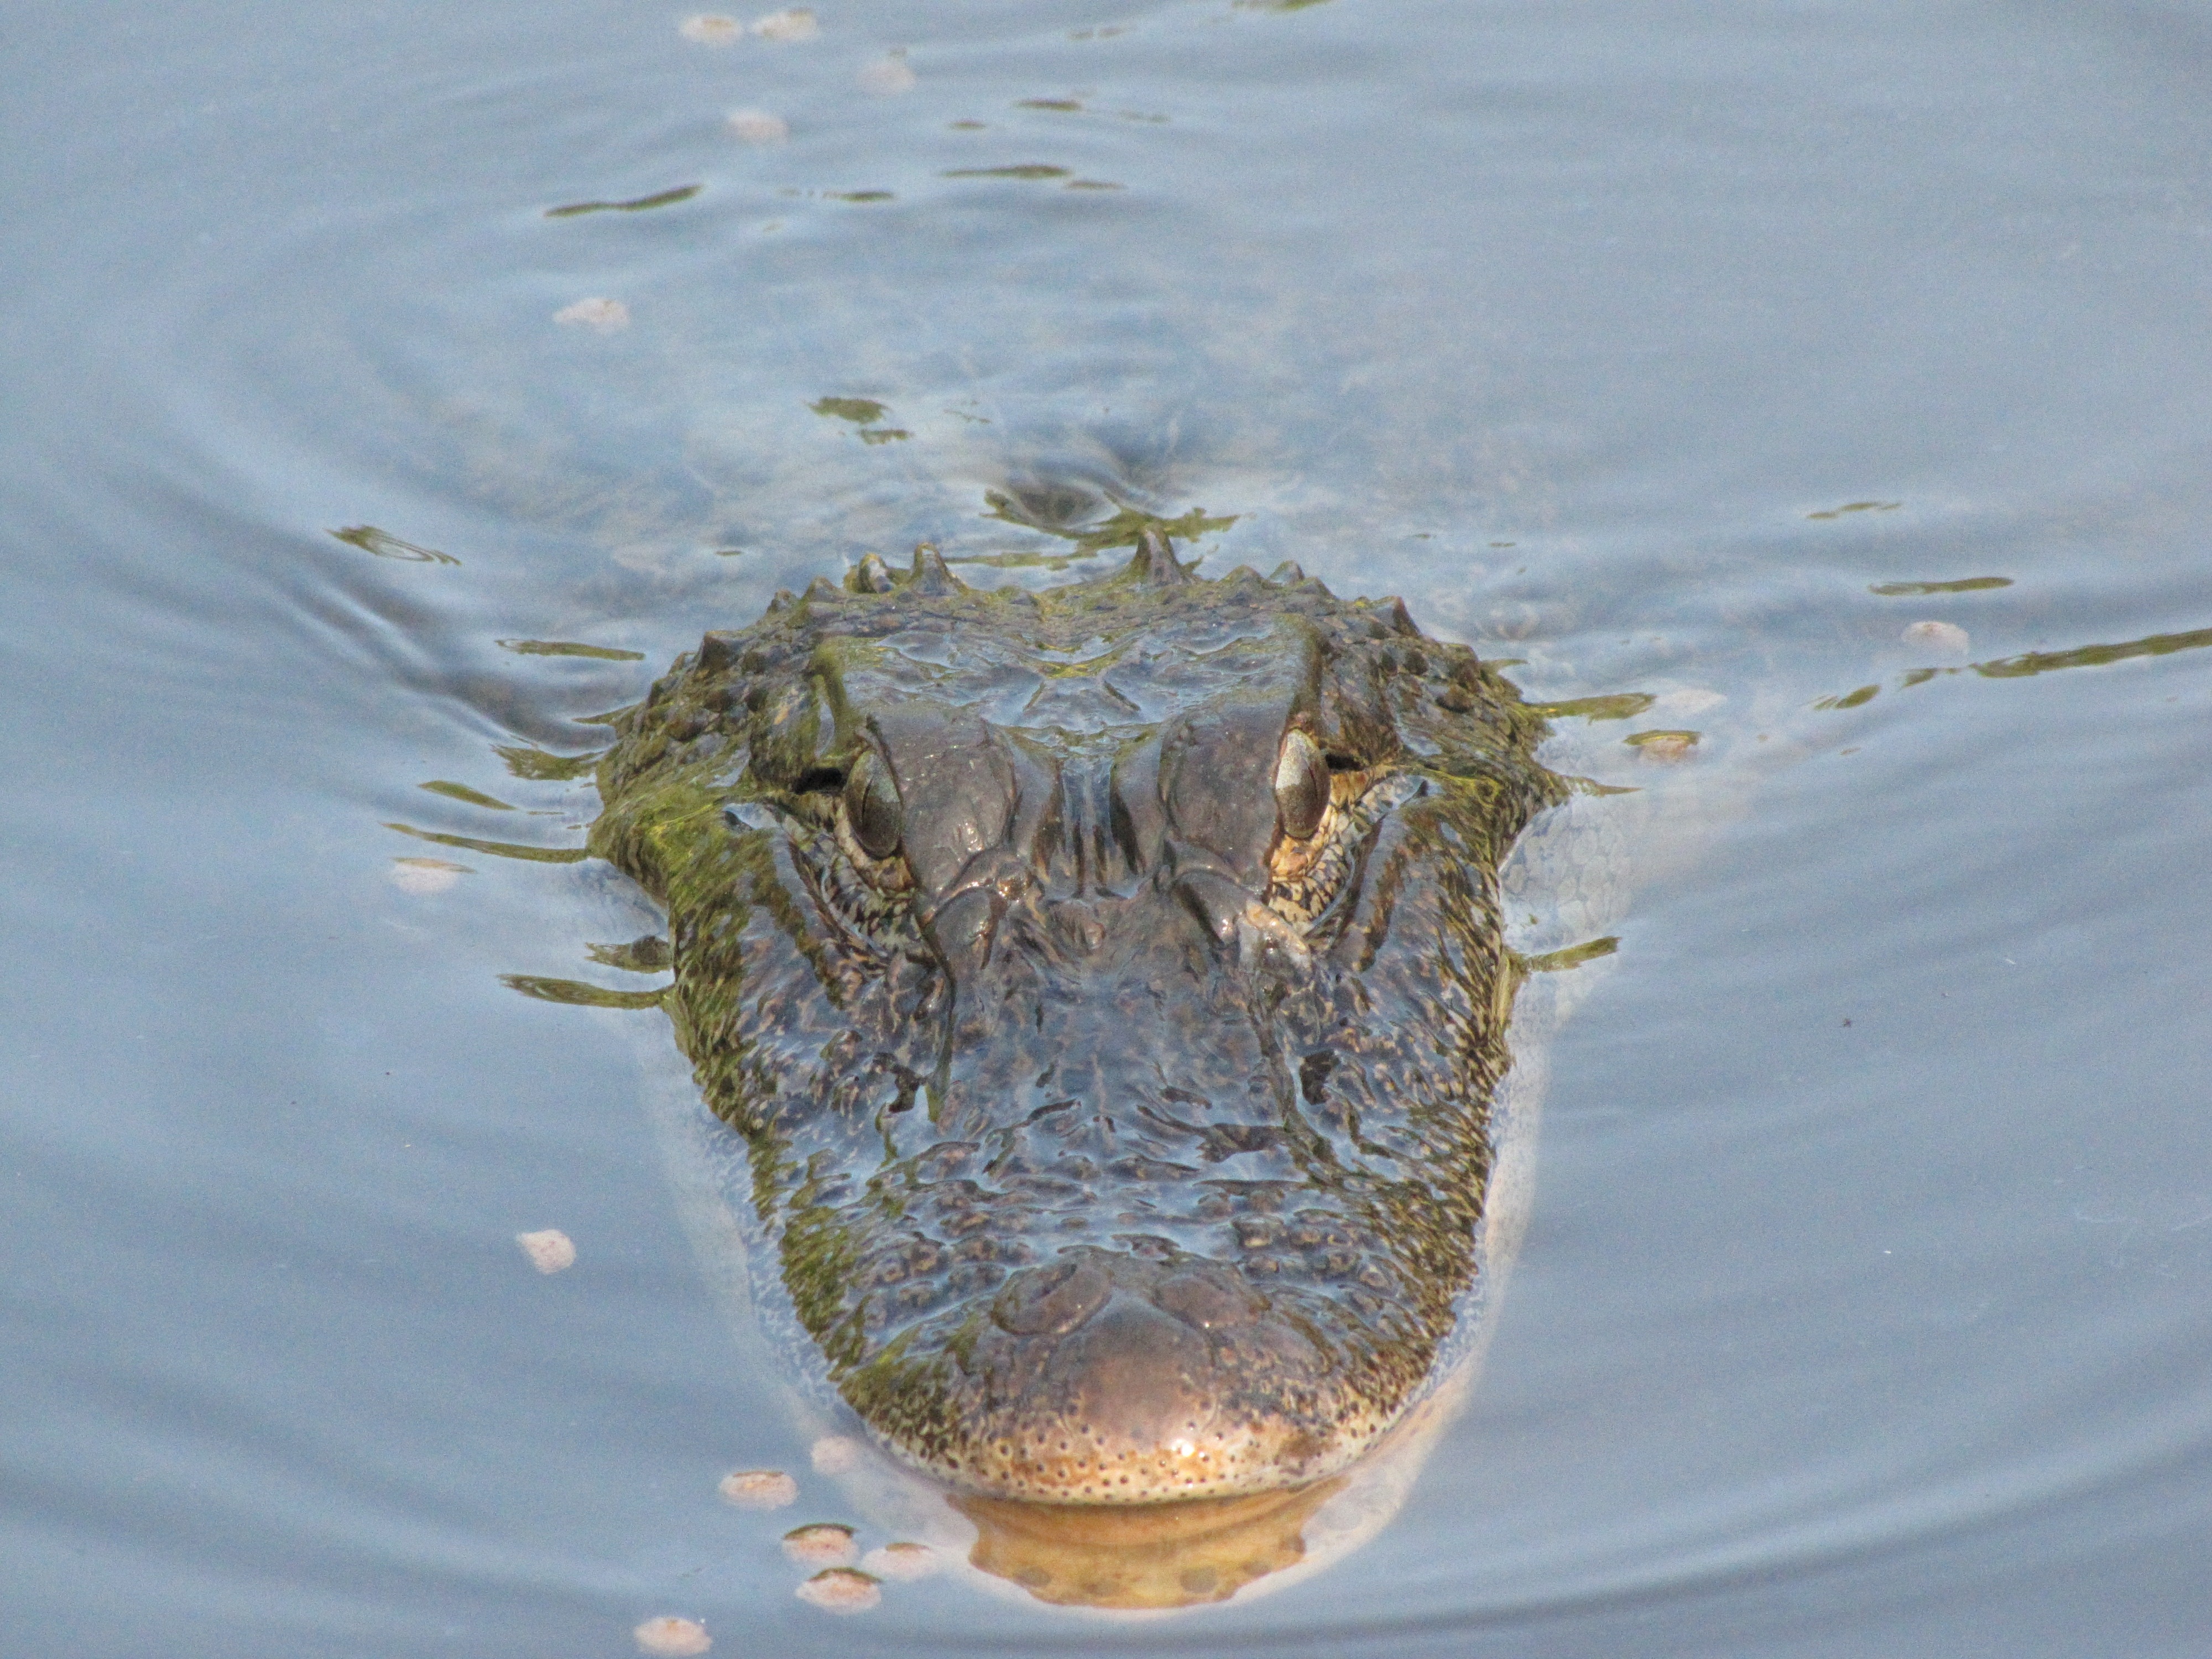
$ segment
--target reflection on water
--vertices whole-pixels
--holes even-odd
[[[1305,1553],[1302,1532],[1309,1518],[1343,1483],[1334,1479],[1293,1491],[1130,1509],[1038,1505],[966,1495],[952,1501],[979,1530],[970,1562],[981,1570],[1019,1585],[1042,1601],[1060,1605],[1125,1610],[1174,1608],[1226,1600],[1252,1582],[1297,1564]]]
[[[185,3],[132,15],[126,51],[51,0],[10,9],[9,406],[0,420],[9,742],[0,1376],[10,1625],[105,1653],[610,1654],[713,1641],[713,1652],[1297,1650],[1593,1655],[2193,1654],[2203,1645],[2212,1121],[2199,1107],[2212,607],[2202,576],[2212,356],[2204,32],[2179,9],[1710,10],[1312,5],[819,7],[734,16],[574,3],[419,13]],[[979,583],[1061,580],[1101,562],[1139,515],[1182,514],[1206,572],[1293,562],[1344,592],[1401,593],[1424,628],[1472,641],[1553,711],[1595,833],[1639,824],[1632,903],[1554,870],[1512,945],[1536,975],[1522,994],[1581,1002],[1522,1073],[1548,1112],[1525,1250],[1471,1403],[1378,1486],[1113,1541],[1090,1518],[963,1513],[884,1476],[816,1468],[808,1449],[854,1426],[787,1383],[771,1297],[749,1313],[742,1252],[689,1246],[736,1223],[688,1192],[672,1216],[651,1128],[696,1108],[658,1010],[663,923],[576,850],[605,724],[705,629],[926,540]],[[779,1544],[793,1522],[854,1526],[856,1565],[803,1568]],[[729,1470],[793,1471],[788,1509],[746,1511],[716,1492]],[[549,1275],[519,1236],[574,1249]]]

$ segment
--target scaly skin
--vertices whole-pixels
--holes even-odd
[[[1471,1286],[1515,970],[1500,934],[1496,870],[1525,823],[1562,787],[1533,757],[1543,723],[1470,649],[1424,639],[1397,602],[1342,601],[1294,570],[1197,580],[1152,532],[1119,574],[1036,592],[968,590],[927,550],[899,576],[871,558],[839,589],[822,581],[744,630],[711,634],[621,720],[592,843],[667,907],[677,979],[666,1003],[710,1105],[749,1142],[756,1204],[795,1312],[838,1389],[892,1454],[963,1490],[991,1497],[1093,1504],[1233,1495],[1305,1484],[1345,1468],[1421,1397]]]

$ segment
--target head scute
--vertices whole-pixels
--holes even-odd
[[[915,549],[908,592],[926,597],[939,597],[964,591],[967,586],[951,573],[938,549],[933,544],[921,543]]]
[[[1133,555],[1124,573],[1139,585],[1157,586],[1182,586],[1192,580],[1189,572],[1176,559],[1170,539],[1164,532],[1156,527],[1149,527],[1140,532]]]

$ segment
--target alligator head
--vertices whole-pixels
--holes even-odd
[[[1472,1284],[1514,971],[1500,932],[1496,869],[1526,821],[1560,788],[1533,757],[1542,722],[1469,648],[1423,638],[1399,602],[1341,601],[1295,569],[1197,580],[1153,532],[1117,575],[1038,592],[967,589],[926,549],[899,574],[871,556],[839,588],[822,581],[744,630],[710,633],[621,720],[592,843],[666,905],[677,979],[666,1002],[709,1104],[749,1142],[754,1200],[788,1299],[838,1391],[894,1455],[971,1494],[1061,1503],[1116,1504],[1252,1493],[1319,1480],[1357,1458],[1421,1396]]]

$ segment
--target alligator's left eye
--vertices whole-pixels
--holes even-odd
[[[888,764],[872,748],[861,750],[847,773],[836,804],[836,833],[838,844],[854,867],[871,886],[884,893],[901,893],[912,885],[912,876],[901,853],[903,838],[903,803]]]
[[[1307,733],[1294,729],[1284,738],[1274,776],[1279,831],[1268,859],[1269,878],[1265,902],[1279,917],[1302,933],[1310,928],[1336,902],[1352,875],[1360,842],[1391,804],[1389,790],[1379,787],[1387,774],[1364,767],[1354,758],[1325,754]]]
[[[872,750],[863,750],[850,769],[842,794],[843,814],[855,842],[872,860],[882,860],[897,852],[902,837],[904,808],[890,771]]]

